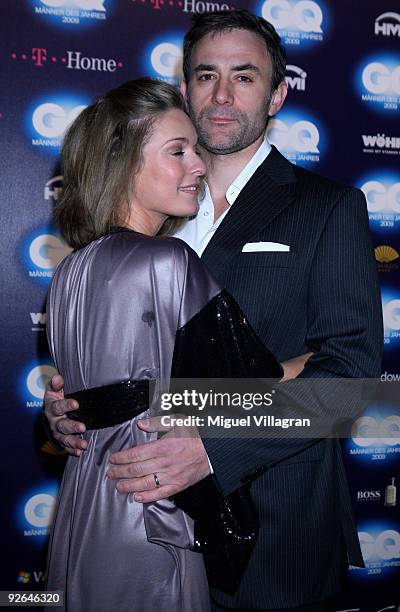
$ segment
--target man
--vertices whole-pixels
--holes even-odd
[[[177,233],[199,253],[219,282],[234,295],[262,340],[280,361],[313,350],[301,376],[307,378],[339,377],[354,378],[379,376],[382,344],[380,301],[365,204],[362,192],[342,186],[292,165],[264,140],[268,117],[277,114],[286,97],[284,52],[274,28],[262,19],[241,10],[197,15],[185,39],[183,91],[208,165],[206,197],[201,202],[198,216]],[[348,564],[362,564],[339,444],[333,439],[297,442],[266,439],[235,441],[221,439],[175,438],[167,436],[144,446],[123,451],[111,457],[110,477],[116,479],[119,492],[134,492],[136,501],[147,502],[168,497],[207,476],[211,467],[224,494],[228,494],[245,482],[252,481],[252,496],[259,513],[261,525],[258,541],[236,596],[211,591],[216,610],[326,609],[326,601],[337,592]],[[87,445],[71,433],[84,431],[84,427],[64,417],[67,408],[77,407],[74,402],[59,401],[61,380],[53,379],[53,390],[46,393],[46,411],[56,438],[78,455]],[[158,431],[157,420],[140,425],[148,431]]]

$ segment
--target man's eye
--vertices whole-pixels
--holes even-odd
[[[210,80],[216,77],[213,76],[215,75],[209,74],[203,74],[199,76],[199,80],[201,81],[205,81]]]
[[[245,75],[240,75],[236,78],[241,82],[252,82],[252,79],[249,77]]]

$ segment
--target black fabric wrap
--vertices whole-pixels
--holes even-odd
[[[267,378],[280,379],[283,374],[281,366],[257,336],[238,305],[227,290],[223,290],[208,303],[205,307],[177,332],[172,368],[171,378]],[[195,535],[194,550],[203,553],[209,584],[232,596],[238,589],[242,576],[249,562],[259,532],[259,519],[250,494],[251,483],[241,487],[225,498],[221,494],[216,478],[212,475],[173,497],[172,501],[195,520]]]

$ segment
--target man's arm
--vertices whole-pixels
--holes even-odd
[[[307,329],[306,344],[317,352],[308,360],[299,378],[312,380],[308,390],[306,380],[298,385],[303,395],[302,402],[312,419],[326,416],[333,424],[332,411],[337,411],[335,418],[351,418],[352,414],[346,412],[349,403],[345,387],[340,384],[340,379],[376,378],[380,376],[383,342],[382,316],[380,294],[376,266],[370,236],[366,202],[361,191],[353,189],[344,189],[329,216],[316,248],[309,277],[307,312]],[[229,493],[246,481],[265,469],[298,453],[310,446],[311,440],[306,438],[281,440],[269,439],[252,439],[250,447],[235,440],[223,439],[206,439],[205,446],[216,476],[225,494]],[[290,406],[291,386],[295,392],[297,383],[293,381],[282,385],[282,391],[287,395],[281,411],[284,418],[286,407]],[[356,402],[350,402],[352,409],[359,408]],[[294,405],[302,405],[294,395]]]
[[[44,412],[48,425],[46,428],[48,434],[70,454],[75,456],[79,456],[81,450],[85,450],[87,446],[87,442],[78,435],[86,431],[85,425],[81,422],[67,418],[67,412],[80,408],[76,400],[65,399],[63,389],[64,381],[62,375],[55,375],[52,378],[45,392],[44,399]],[[283,380],[288,380],[297,377],[303,370],[308,360],[314,354],[310,352],[281,363],[284,373]]]
[[[371,378],[379,376],[383,343],[381,303],[375,262],[371,245],[366,204],[362,193],[353,189],[344,189],[330,214],[316,249],[309,279],[308,320],[307,345],[318,352],[307,362],[302,377],[314,379],[357,378]],[[306,438],[294,439],[254,439],[250,441],[208,438],[204,443],[216,477],[224,493],[228,494],[257,473],[304,450],[315,441]],[[146,481],[140,478],[144,468],[139,447],[131,458],[132,462],[129,467],[129,481],[124,482],[125,490],[138,491],[153,487],[150,479]],[[324,404],[310,389],[310,402],[307,406],[316,417],[333,406],[346,416],[346,406],[334,401],[339,397],[332,394],[332,386],[328,385]],[[125,478],[128,473],[126,467],[127,456],[123,452],[111,457],[111,463],[124,464],[114,467],[109,474],[114,478]],[[151,467],[163,467],[161,459]],[[171,443],[170,457],[175,453]],[[142,501],[151,501],[145,494]],[[142,427],[148,431],[154,431],[150,428]]]

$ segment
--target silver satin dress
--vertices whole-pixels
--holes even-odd
[[[106,477],[111,453],[150,441],[154,436],[141,431],[136,424],[137,419],[152,411],[151,407],[146,413],[117,426],[87,432],[88,449],[78,458],[69,456],[64,474],[49,548],[47,590],[64,590],[65,610],[74,612],[208,612],[210,607],[207,581],[202,556],[190,550],[193,535],[191,519],[167,500],[145,505],[135,502],[132,495],[117,493],[114,482]],[[193,251],[179,239],[164,237],[148,237],[128,230],[108,235],[73,253],[61,262],[54,277],[48,299],[48,336],[50,348],[58,371],[64,376],[66,393],[132,379],[169,379],[176,332],[219,292],[219,288]]]

